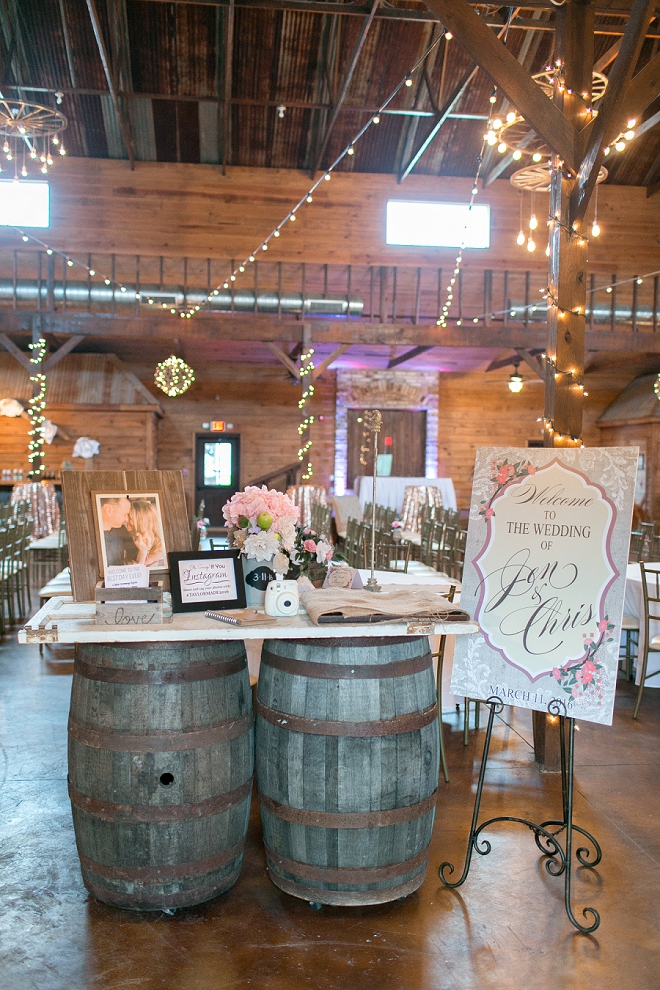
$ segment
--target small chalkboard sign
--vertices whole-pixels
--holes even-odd
[[[172,552],[167,554],[169,565],[173,612],[205,611],[209,609],[223,610],[245,608],[246,604],[242,565],[239,550],[222,550],[218,551]]]

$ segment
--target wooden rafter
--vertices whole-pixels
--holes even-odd
[[[311,377],[313,382],[319,377],[352,345],[348,344],[342,344],[333,350],[333,352],[320,362],[314,369]]]
[[[433,345],[418,345],[399,356],[391,358],[388,363],[387,368],[390,369],[407,362],[424,353],[434,348]]]
[[[627,119],[639,117],[644,110],[660,95],[660,54],[658,54],[634,76],[625,95],[624,106],[618,121],[619,125],[625,124]],[[620,125],[619,129],[624,129]]]
[[[546,96],[516,59],[493,34],[486,22],[466,0],[426,0],[427,6],[438,15],[445,28],[452,31],[457,41],[503,92],[529,124],[570,168],[577,170],[576,139],[575,129],[560,110]]]
[[[48,372],[73,350],[79,344],[85,339],[83,335],[75,335],[70,338],[55,351],[51,353],[43,363],[43,371]]]
[[[235,7],[234,0],[229,0],[224,27],[224,54],[222,96],[222,133],[221,170],[223,175],[230,158],[229,150],[231,139],[230,112],[232,88]]]
[[[604,156],[604,149],[607,143],[620,130],[622,116],[628,113],[631,100],[628,89],[650,21],[654,12],[655,0],[634,0],[619,52],[609,76],[608,88],[600,104],[598,116],[585,130],[586,145],[581,141],[584,151],[571,204],[571,222],[579,222],[584,218]]]
[[[4,333],[0,333],[0,342],[4,347],[23,367],[27,371],[32,374],[35,368],[30,362],[28,355],[17,347],[17,345]]]
[[[265,345],[288,371],[297,382],[300,377],[300,372],[298,367],[291,359],[285,351],[277,344],[266,340]]]
[[[344,76],[327,125],[316,156],[314,171],[319,171],[333,129],[342,106],[346,97],[361,53],[369,31],[373,23],[379,0],[372,0],[369,12],[362,25]]]
[[[135,157],[129,119],[125,113],[121,104],[118,89],[110,61],[96,7],[96,0],[86,0],[94,34],[106,79],[128,156],[131,169],[135,169]]]

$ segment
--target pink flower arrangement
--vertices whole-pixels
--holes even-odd
[[[259,527],[269,529],[287,517],[295,523],[299,518],[300,510],[287,495],[275,490],[268,490],[265,485],[260,488],[256,486],[249,486],[242,492],[237,493],[223,506],[223,514],[229,525],[246,527],[245,519],[248,526],[256,526],[259,516],[267,515],[271,516],[271,524],[267,527]]]

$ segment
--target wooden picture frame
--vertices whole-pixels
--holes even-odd
[[[183,480],[181,471],[84,471],[64,470],[61,474],[62,491],[66,523],[73,597],[75,602],[94,601],[96,583],[101,577],[100,571],[96,521],[92,493],[108,493],[133,492],[140,493],[159,492],[166,551],[182,552],[190,550],[191,541]],[[167,574],[163,572],[164,587],[169,584]]]
[[[240,551],[233,549],[211,551],[170,552],[168,556],[172,602],[173,613],[215,610],[245,609],[246,605],[246,595]]]

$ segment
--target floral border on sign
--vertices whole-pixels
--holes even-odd
[[[596,695],[599,702],[602,702],[602,682],[604,666],[595,657],[603,643],[611,643],[613,639],[611,634],[614,629],[614,624],[610,623],[607,614],[600,622],[598,626],[599,637],[596,642],[596,633],[584,634],[587,651],[584,658],[576,664],[553,668],[552,675],[562,689],[574,699],[578,699],[587,695]]]
[[[481,501],[481,505],[486,507],[479,510],[479,514],[487,520],[495,515],[495,511],[492,507],[493,502],[510,482],[526,476],[535,475],[536,469],[531,461],[520,461],[513,464],[506,459],[499,463],[493,463],[491,481],[495,484],[496,488],[490,499]]]

